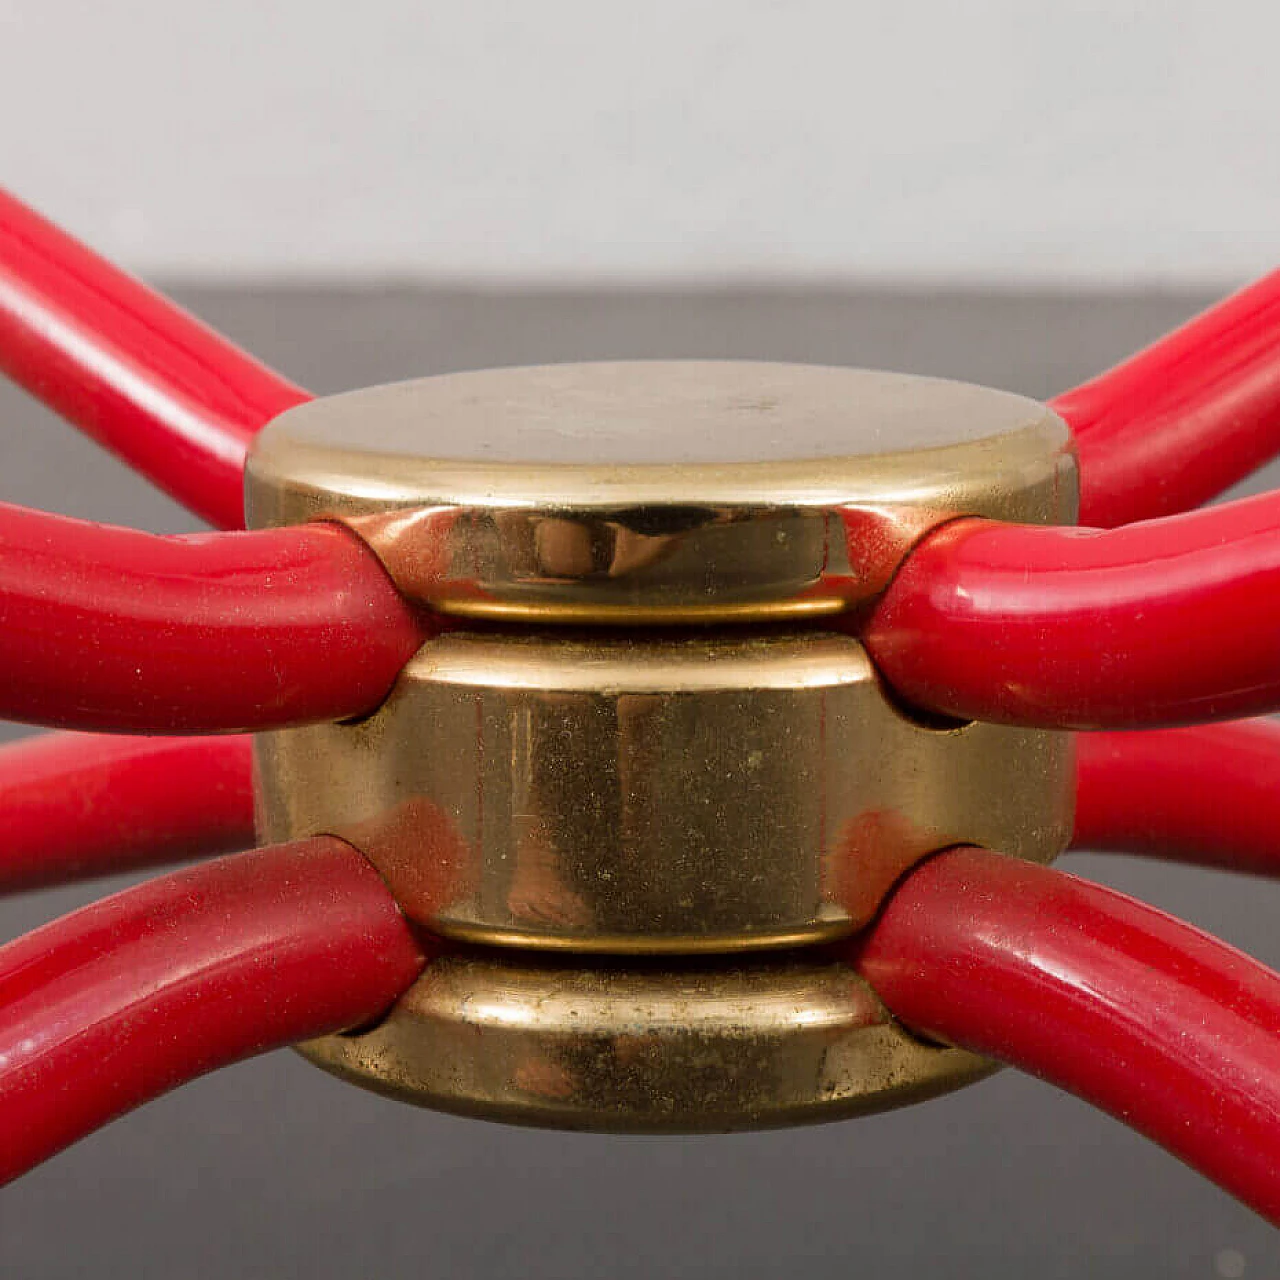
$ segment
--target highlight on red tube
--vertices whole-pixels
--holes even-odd
[[[360,1025],[381,1015],[416,978],[423,964],[422,952],[381,879],[363,857],[337,839],[316,839],[222,858],[144,883],[62,918],[0,948],[0,1185],[9,1181],[125,1112],[212,1069],[304,1039]]]
[[[1082,478],[1081,524],[1106,527],[1170,515],[1196,507],[1218,495],[1280,453],[1280,269],[1255,282],[1102,375],[1054,398],[1050,403],[1076,432]]]
[[[243,528],[243,475],[246,452],[254,434],[274,416],[311,397],[304,391],[156,292],[109,263],[0,188],[0,371],[118,456],[196,514],[221,528]]]
[[[869,932],[854,947],[858,966],[893,1013],[907,1025],[944,1043],[992,1056],[1078,1095],[1148,1136],[1280,1226],[1280,1166],[1273,1157],[1280,1138],[1280,976],[1221,941],[1117,892],[1053,870],[983,849],[955,849],[932,858],[905,876]]]
[[[1268,494],[1177,516],[1107,530],[1009,525],[993,521],[963,520],[947,524],[916,547],[860,632],[888,684],[911,706],[956,718],[1079,730],[1143,728],[1226,720],[1280,711],[1280,494]]]
[[[259,531],[165,537],[0,504],[0,672],[0,716],[57,728],[139,733],[231,732],[350,717],[372,711],[431,628],[428,620],[405,601],[369,548],[337,524],[317,524]]]

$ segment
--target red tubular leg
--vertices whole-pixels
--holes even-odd
[[[414,981],[424,963],[420,948],[379,876],[361,856],[340,841],[325,838],[235,855],[151,881],[58,920],[0,949],[0,1184],[7,1181],[130,1109],[216,1067],[305,1038],[351,1027],[375,1019]]]
[[[1122,895],[1053,870],[985,851],[959,848],[915,868],[895,892],[860,948],[858,966],[902,1022],[937,1039],[1001,1059],[1090,1101],[1151,1138],[1275,1223],[1280,1218],[1280,976],[1216,939]]]
[[[1082,476],[1082,524],[1106,527],[1168,515],[1197,506],[1224,491],[1280,451],[1280,274],[1277,270],[1110,371],[1050,402],[1077,433]]]
[[[114,267],[0,189],[0,370],[196,513],[225,529],[243,527],[243,469],[248,444],[257,430],[275,415],[311,397],[167,300]]]
[[[1077,745],[1077,801],[1073,848],[1129,853],[1272,876],[1280,873],[1280,723],[1259,720],[1171,730],[1083,734]]]
[[[973,520],[947,524],[911,554],[868,622],[864,639],[886,678],[909,703],[951,716],[1069,729],[1148,727],[1242,717],[1280,710],[1280,495],[1266,495],[1190,514],[1106,531],[1066,528],[1033,528]]]
[[[254,842],[254,813],[251,772],[251,738],[240,736],[205,738],[161,738],[50,733],[0,747],[0,817],[4,829],[0,847],[0,892],[71,882],[115,872],[251,847]]]
[[[84,523],[20,508],[0,507],[0,716],[58,727],[151,733],[232,731],[354,716],[375,708],[423,637],[422,621],[396,590],[373,554],[344,528],[321,524],[267,531],[167,537]]]

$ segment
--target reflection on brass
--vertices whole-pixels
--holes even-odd
[[[907,718],[886,695],[858,640],[820,628],[853,625],[919,540],[943,521],[970,515],[1040,524],[1074,520],[1078,485],[1068,429],[1045,405],[981,387],[858,370],[734,362],[639,362],[497,370],[432,378],[312,402],[286,412],[257,436],[247,472],[247,500],[253,527],[335,519],[366,541],[411,600],[467,621],[421,648],[381,708],[362,721],[259,734],[256,747],[258,822],[264,841],[333,832],[369,856],[411,920],[453,940],[379,1026],[305,1045],[308,1057],[342,1076],[403,1098],[472,1115],[586,1130],[699,1131],[771,1126],[883,1108],[952,1088],[990,1069],[973,1056],[913,1040],[851,969],[820,947],[865,925],[900,875],[931,851],[966,842],[1047,863],[1072,832],[1070,736],[982,724],[932,728]]]
[[[950,518],[970,514],[1031,523],[1069,523],[1076,513],[1075,466],[1066,425],[1043,405],[1008,393],[941,380],[849,369],[760,363],[678,361],[549,366],[446,375],[316,400],[285,412],[257,437],[248,468],[248,507],[255,528],[324,518],[344,521],[369,543],[406,594],[443,612],[467,617],[546,624],[658,625],[803,620],[863,602],[881,591],[908,550],[927,530]]]
[[[924,855],[955,843],[973,843],[1046,863],[1064,848],[1071,833],[1070,735],[983,724],[937,730],[906,719],[885,697],[863,647],[850,637],[818,631],[769,634],[726,631],[634,639],[593,632],[527,631],[507,634],[447,633],[423,646],[380,711],[360,723],[313,726],[260,735],[257,750],[263,840],[276,841],[329,832],[350,840],[376,864],[409,917],[443,935],[488,944],[617,953],[730,951],[824,941],[848,933],[869,919],[898,875]]]
[[[723,1132],[840,1118],[921,1100],[978,1078],[994,1068],[962,1051],[923,1044],[893,1023],[869,987],[846,965],[834,960],[794,958],[729,965],[687,964],[677,969],[567,964],[476,952],[437,958],[379,1026],[358,1035],[326,1037],[301,1046],[307,1058],[346,1079],[407,1101],[489,1119],[567,1129],[622,1132]]]

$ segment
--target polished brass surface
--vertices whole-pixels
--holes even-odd
[[[1046,406],[1008,393],[947,381],[850,369],[745,362],[677,361],[548,366],[440,376],[322,399],[289,410],[257,436],[247,471],[248,508],[255,528],[323,518],[345,521],[372,546],[406,594],[451,615],[540,624],[666,625],[799,620],[823,616],[875,596],[922,533],[950,518],[968,514],[1035,523],[1069,523],[1076,513],[1075,466],[1067,427]]]
[[[506,634],[451,632],[428,642],[408,666],[384,706],[361,723],[313,726],[260,735],[257,746],[261,834],[268,842],[331,832],[352,841],[379,868],[408,916],[438,933],[478,943],[616,953],[734,951],[830,940],[864,924],[901,872],[928,853],[958,842],[977,844],[1046,863],[1064,848],[1072,831],[1070,735],[983,724],[933,728],[911,721],[886,698],[861,644],[847,636],[815,630],[773,633],[731,629],[682,635],[522,630]]]
[[[622,1132],[711,1132],[770,1127],[853,1116],[930,1097],[987,1074],[993,1065],[964,1052],[922,1043],[893,1022],[871,990],[846,964],[820,957],[721,965],[687,963],[676,969],[572,964],[477,952],[437,958],[381,1024],[359,1035],[326,1037],[301,1046],[307,1058],[348,1080],[407,1101],[488,1119],[569,1129]]]
[[[302,1047],[322,1067],[386,1093],[469,1115],[579,1129],[685,1132],[765,1127],[877,1110],[949,1089],[991,1069],[975,1057],[911,1038],[828,945],[864,926],[908,867],[939,848],[969,842],[1044,862],[1071,836],[1071,737],[985,724],[929,725],[915,721],[887,696],[853,631],[858,607],[876,598],[919,538],[946,520],[971,515],[1044,524],[1074,520],[1078,486],[1068,430],[1044,405],[980,387],[859,370],[726,362],[642,362],[461,373],[320,400],[286,412],[257,437],[248,468],[247,497],[253,527],[335,519],[366,541],[410,599],[466,621],[422,647],[380,709],[361,721],[260,734],[255,745],[259,826],[265,841],[336,833],[368,855],[409,917],[448,947],[378,1026]]]

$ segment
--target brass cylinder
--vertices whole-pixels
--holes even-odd
[[[408,916],[436,933],[473,943],[620,954],[722,952],[823,942],[851,932],[868,920],[896,878],[921,856],[956,843],[976,844],[1046,863],[1064,848],[1071,834],[1070,735],[983,724],[928,727],[905,716],[887,699],[863,647],[851,637],[819,631],[763,633],[723,630],[677,638],[529,631],[506,634],[447,633],[427,643],[405,670],[385,704],[367,720],[265,733],[256,742],[262,837],[273,842],[327,832],[348,839],[377,865]]]
[[[1035,523],[1064,523],[1076,517],[1075,465],[1068,428],[1045,405],[1008,393],[949,381],[854,369],[734,361],[636,361],[489,370],[421,379],[308,402],[279,416],[256,438],[247,467],[247,507],[253,528],[324,519],[344,521],[369,543],[404,592],[441,613],[508,623],[634,626],[803,621],[835,614],[875,596],[922,533],[945,520],[968,515]]]

